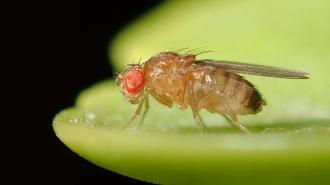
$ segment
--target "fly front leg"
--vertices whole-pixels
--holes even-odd
[[[141,128],[142,126],[147,113],[150,107],[149,101],[149,97],[147,93],[145,96],[144,103],[145,107],[144,105],[144,110],[142,116],[138,127]]]
[[[142,99],[140,103],[139,103],[137,108],[134,114],[128,122],[123,127],[123,129],[125,129],[132,126],[133,121],[140,115],[141,111],[142,108],[145,100],[146,95],[145,94],[143,98],[142,96]]]

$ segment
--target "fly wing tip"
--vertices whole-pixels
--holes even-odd
[[[307,73],[303,73],[300,77],[299,75],[299,79],[309,79],[310,78],[309,75],[311,74]]]
[[[311,73],[304,72],[303,76],[305,80],[306,79],[309,79],[310,77],[309,78],[310,74]]]

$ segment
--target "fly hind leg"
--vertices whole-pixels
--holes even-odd
[[[227,118],[229,117],[225,115],[223,115],[226,120],[234,126],[238,128],[245,133],[249,133],[247,134],[252,133],[248,130],[250,129],[248,129],[238,121],[237,115],[233,114],[229,116],[232,118],[230,119],[231,118]]]
[[[223,105],[226,111],[231,118],[230,120],[226,115],[223,115],[226,120],[234,126],[238,128],[245,133],[251,133],[246,127],[239,122],[237,116],[234,111],[233,111],[229,105],[228,99],[227,98],[223,96],[221,99]]]

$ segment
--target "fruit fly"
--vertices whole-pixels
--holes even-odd
[[[199,112],[202,108],[212,113],[217,113],[224,116],[230,123],[244,132],[250,131],[238,121],[237,115],[255,114],[261,111],[266,102],[254,85],[238,74],[256,75],[280,78],[295,79],[308,79],[308,73],[276,67],[235,62],[212,60],[196,60],[196,54],[181,54],[178,52],[162,52],[152,57],[142,64],[130,64],[117,77],[116,82],[122,89],[123,96],[132,104],[139,104],[133,116],[129,121],[126,126],[130,126],[134,119],[140,115],[144,103],[145,107],[141,120],[143,120],[149,108],[148,97],[150,95],[160,103],[170,107],[175,103],[182,109],[191,108],[194,120],[198,129],[201,130],[203,125]]]

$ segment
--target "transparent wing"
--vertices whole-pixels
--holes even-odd
[[[201,60],[197,60],[196,59],[195,64],[202,66],[207,67],[213,70],[223,70],[235,73],[254,75],[266,76],[273,77],[281,78],[294,79],[308,79],[309,74],[304,72],[277,67],[260,65],[243,63],[238,62],[226,61]]]

